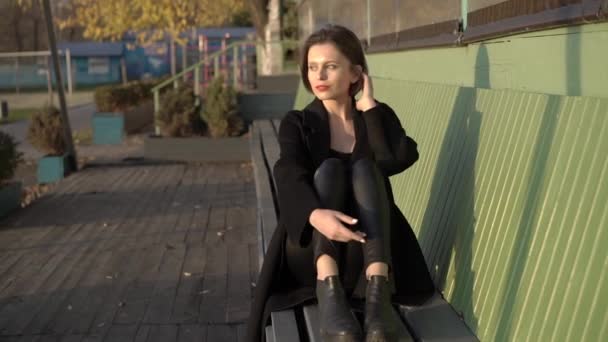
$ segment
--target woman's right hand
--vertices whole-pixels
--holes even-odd
[[[347,242],[353,240],[363,243],[365,243],[365,233],[359,231],[353,232],[342,224],[342,222],[349,224],[355,224],[358,220],[338,211],[327,209],[314,209],[309,218],[309,223],[323,235],[329,239],[342,242]]]

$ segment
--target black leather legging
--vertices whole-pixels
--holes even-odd
[[[327,158],[316,171],[314,177],[314,184],[323,208],[337,210],[359,219],[358,223],[354,225],[343,224],[354,231],[358,230],[366,233],[366,243],[352,241],[345,243],[330,240],[313,228],[312,243],[304,247],[297,246],[287,239],[286,246],[286,256],[288,266],[292,274],[301,285],[314,286],[316,278],[316,261],[322,254],[327,254],[337,262],[342,280],[346,288],[353,288],[368,265],[375,262],[383,262],[390,265],[390,245],[388,240],[390,225],[390,208],[382,175],[374,161],[364,158],[353,163],[351,167],[345,166],[341,160],[334,158]]]

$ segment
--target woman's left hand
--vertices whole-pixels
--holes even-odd
[[[360,99],[356,103],[356,108],[360,111],[366,111],[376,106],[377,104],[374,99],[373,94],[373,88],[371,78],[366,73],[362,72],[361,76],[363,79],[363,84],[362,95]]]

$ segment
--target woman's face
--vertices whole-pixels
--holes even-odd
[[[314,95],[321,100],[328,100],[344,98],[349,96],[349,89],[350,85],[358,80],[359,76],[352,66],[349,60],[331,43],[323,43],[311,46],[308,52],[308,78]]]

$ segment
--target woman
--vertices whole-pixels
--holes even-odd
[[[273,169],[277,190],[280,216],[278,225],[271,240],[258,281],[248,327],[248,340],[259,341],[270,312],[285,309],[314,299],[318,301],[322,337],[324,341],[360,341],[392,341],[398,339],[399,318],[391,306],[391,301],[404,304],[431,294],[434,288],[415,237],[409,225],[395,204],[388,176],[402,172],[418,159],[416,143],[406,135],[396,115],[390,107],[375,100],[363,50],[356,35],[344,27],[331,25],[313,33],[305,43],[300,66],[304,86],[317,97],[303,111],[290,111],[282,120],[279,131],[280,157]],[[365,298],[365,323],[362,330],[352,313],[350,303]],[[359,101],[353,97],[361,91]]]

